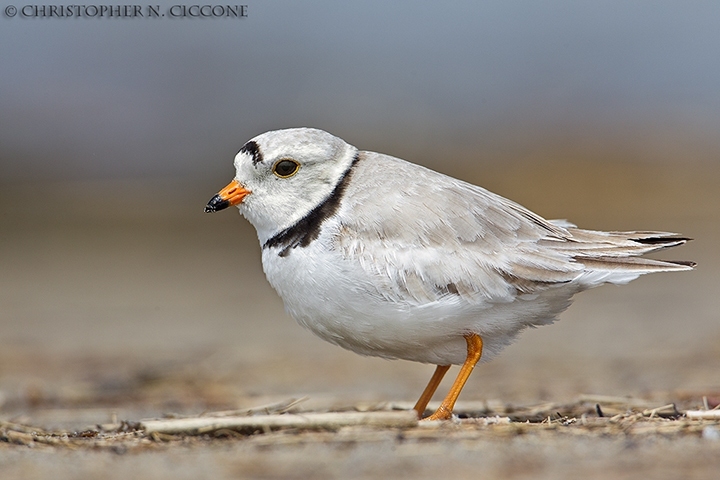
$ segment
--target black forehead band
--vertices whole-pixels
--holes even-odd
[[[263,161],[263,157],[260,151],[258,144],[254,141],[249,141],[244,145],[243,145],[239,151],[239,153],[243,153],[248,154],[252,156],[252,160],[253,166],[255,166]]]

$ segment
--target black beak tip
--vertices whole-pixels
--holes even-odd
[[[204,209],[204,213],[213,213],[224,209],[229,207],[230,205],[229,201],[221,198],[220,195],[216,194],[217,195],[213,196]]]

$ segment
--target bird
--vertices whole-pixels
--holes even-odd
[[[255,228],[262,250],[262,266],[268,281],[282,299],[286,310],[298,323],[326,341],[362,355],[435,364],[436,369],[414,408],[420,419],[450,366],[461,365],[458,375],[438,409],[424,420],[450,420],[457,399],[477,362],[490,360],[527,328],[551,323],[569,306],[575,293],[603,284],[624,284],[646,273],[691,270],[697,264],[689,261],[665,261],[640,257],[646,253],[687,243],[690,239],[675,233],[648,231],[597,231],[582,229],[565,220],[547,220],[520,205],[483,188],[389,155],[361,150],[322,129],[294,128],[266,132],[246,142],[234,158],[235,178],[207,202],[205,213],[213,213],[234,205]]]

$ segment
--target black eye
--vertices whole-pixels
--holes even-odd
[[[283,178],[287,178],[293,176],[298,170],[300,166],[299,163],[294,160],[285,159],[277,162],[273,167],[273,171],[278,177]]]

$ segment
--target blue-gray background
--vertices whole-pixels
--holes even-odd
[[[718,59],[720,5],[716,2],[603,1],[357,2],[249,1],[247,19],[54,19],[0,18],[0,183],[54,179],[137,178],[229,175],[231,157],[245,140],[268,129],[305,125],[326,129],[365,149],[381,150],[427,163],[452,161],[451,157],[487,162],[511,160],[548,145],[587,145],[621,143],[629,148],[628,160],[683,162],[714,159],[720,144],[720,63]],[[158,2],[163,10],[180,1]]]

